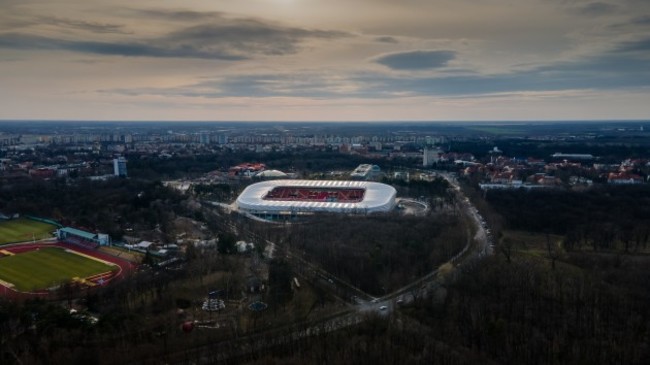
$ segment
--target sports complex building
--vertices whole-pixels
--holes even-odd
[[[364,214],[393,211],[396,204],[396,191],[393,187],[381,183],[362,181],[308,180],[271,180],[250,185],[240,194],[235,203],[236,207],[243,212],[267,219],[283,218],[320,212],[352,214]]]
[[[58,239],[66,242],[75,244],[89,249],[93,249],[110,244],[110,238],[107,234],[93,233],[70,227],[65,227],[57,230],[56,233]]]

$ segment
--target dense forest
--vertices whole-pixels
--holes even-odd
[[[570,260],[550,269],[547,260],[521,256],[509,263],[498,255],[469,266],[453,278],[449,278],[436,294],[400,311],[389,319],[377,317],[359,326],[330,334],[322,338],[314,338],[247,359],[250,364],[284,363],[301,364],[339,363],[344,364],[419,364],[423,363],[450,364],[647,364],[650,357],[650,309],[647,305],[650,295],[645,285],[650,279],[650,274],[644,266],[595,257],[578,265]],[[610,282],[615,277],[616,285]]]
[[[361,216],[320,215],[316,218],[287,227],[288,234],[280,239],[286,245],[296,252],[301,252],[311,261],[319,264],[328,271],[361,289],[375,295],[383,295],[416,278],[428,273],[462,249],[467,243],[469,229],[466,223],[453,207],[453,197],[448,191],[449,185],[444,179],[437,179],[431,182],[418,181],[408,182],[400,180],[389,181],[395,184],[399,196],[424,197],[435,213],[423,217],[403,216],[398,213]]]
[[[149,180],[197,177],[214,170],[227,171],[231,167],[246,162],[261,162],[266,164],[269,168],[282,170],[286,172],[299,171],[309,172],[314,171],[325,171],[338,169],[351,170],[361,163],[367,163],[366,159],[360,156],[342,154],[337,151],[331,150],[316,151],[308,150],[302,150],[283,152],[269,152],[261,153],[246,151],[231,151],[226,150],[196,155],[161,157],[140,156],[139,154],[131,154],[127,155],[129,163],[129,174],[134,177],[150,179]]]
[[[82,179],[70,181],[63,178],[46,182],[35,180],[19,184],[3,185],[0,189],[0,210],[6,214],[12,213],[29,214],[57,220],[63,224],[105,232],[118,239],[124,234],[123,228],[129,226],[145,230],[158,227],[164,232],[176,214],[192,214],[183,197],[172,189],[165,188],[160,182],[151,182],[135,179],[113,179],[106,181],[93,181]]]
[[[536,190],[531,191],[517,190],[494,190],[487,192],[486,199],[498,214],[504,218],[507,223],[507,228],[542,233],[553,233],[565,236],[564,245],[567,250],[591,249],[596,250],[618,249],[628,251],[646,250],[650,236],[650,187],[643,185],[618,187],[606,186],[594,188],[581,192],[558,190]]]
[[[549,160],[555,152],[570,153],[587,153],[597,157],[600,162],[617,163],[624,159],[631,158],[644,158],[650,146],[646,138],[627,139],[617,138],[600,137],[590,141],[542,141],[535,139],[518,138],[493,140],[482,140],[454,141],[449,146],[451,152],[466,152],[471,153],[477,158],[488,157],[489,152],[496,145],[507,156],[526,159],[524,158],[531,157]]]
[[[459,217],[451,215],[441,215],[422,218],[399,217],[392,216],[358,217],[353,218],[336,216],[322,217],[317,221],[291,227],[290,234],[286,239],[285,243],[298,252],[304,252],[310,261],[320,264],[328,271],[365,291],[375,295],[383,295],[414,279],[426,274],[461,250],[467,242],[468,230]]]

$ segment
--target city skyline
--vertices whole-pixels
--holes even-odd
[[[0,0],[0,72],[2,79],[0,119],[105,120],[377,121],[586,120],[648,119],[647,104],[650,99],[650,37],[650,3],[639,0],[610,1],[552,0],[428,1],[394,2],[385,0],[327,1],[304,0],[196,1],[142,2],[110,1],[26,1]]]

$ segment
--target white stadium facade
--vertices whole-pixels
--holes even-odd
[[[396,204],[396,190],[391,186],[381,183],[362,181],[310,180],[271,180],[250,185],[240,194],[235,203],[238,210],[242,212],[269,219],[296,216],[321,212],[326,213],[363,214],[392,211]]]

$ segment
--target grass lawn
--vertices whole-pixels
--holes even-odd
[[[48,238],[52,237],[51,232],[57,229],[57,227],[53,225],[28,219],[24,218],[19,218],[19,219],[4,221],[0,221],[0,244],[14,242],[31,241],[33,238],[38,239]]]
[[[115,269],[115,267],[74,254],[66,252],[64,249],[48,247],[36,250],[0,258],[0,279],[15,285],[15,289],[27,292],[50,287],[69,280],[75,277],[83,278]]]

